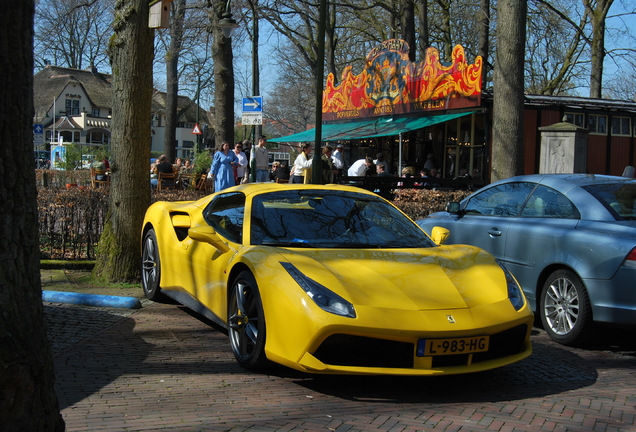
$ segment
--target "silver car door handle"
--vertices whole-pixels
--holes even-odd
[[[501,236],[502,234],[502,232],[495,227],[489,230],[488,233],[491,236]]]

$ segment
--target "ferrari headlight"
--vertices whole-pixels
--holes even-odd
[[[314,302],[322,309],[327,312],[346,317],[355,318],[356,314],[353,305],[335,293],[313,280],[309,278],[302,273],[291,263],[281,262],[281,264],[285,269]]]
[[[509,299],[514,308],[518,311],[523,307],[525,303],[525,299],[521,288],[515,279],[512,275],[501,262],[497,261],[500,266],[505,274]]]

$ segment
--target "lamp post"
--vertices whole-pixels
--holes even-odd
[[[234,29],[238,28],[239,26],[232,16],[230,5],[232,0],[228,0],[226,4],[226,9],[222,16],[222,18],[218,23],[218,27],[222,29],[223,35],[227,38],[231,38]]]

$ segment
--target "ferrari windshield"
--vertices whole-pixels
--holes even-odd
[[[428,247],[435,246],[421,229],[396,209],[381,199],[373,196],[343,191],[311,190],[289,190],[258,195],[253,199],[251,219],[251,244],[294,247],[339,248],[407,248]]]

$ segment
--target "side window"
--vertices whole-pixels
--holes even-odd
[[[559,192],[545,186],[539,185],[527,202],[520,216],[524,217],[557,218],[579,218],[579,213],[569,199]]]
[[[204,219],[220,234],[233,242],[238,243],[242,242],[245,201],[245,196],[241,193],[228,193],[220,196],[214,199],[203,212]]]
[[[534,188],[536,184],[525,182],[516,182],[514,183],[508,183],[487,189],[474,195],[467,203],[463,210],[466,214],[477,215],[510,216],[518,216],[522,206]]]

